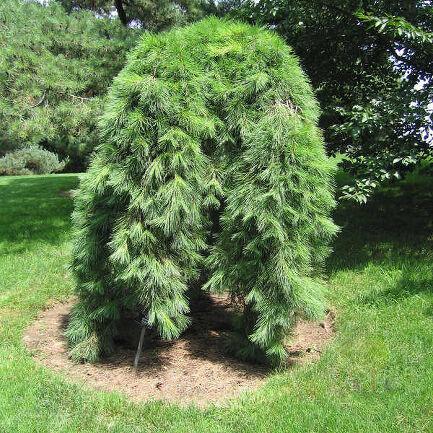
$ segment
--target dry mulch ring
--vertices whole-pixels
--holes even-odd
[[[193,321],[191,327],[178,340],[169,342],[156,339],[145,343],[137,373],[132,367],[135,354],[134,346],[123,344],[116,348],[115,354],[96,364],[77,364],[68,358],[66,341],[63,335],[66,326],[73,301],[66,303],[58,303],[45,310],[25,332],[24,341],[26,345],[40,363],[99,390],[118,391],[137,401],[154,400],[164,400],[183,405],[193,403],[202,406],[234,397],[244,391],[255,389],[265,381],[270,371],[267,367],[239,361],[227,355],[224,349],[224,344],[230,312],[230,305],[227,299],[222,297],[213,297],[202,301],[192,311]],[[334,315],[330,311],[324,322],[318,323],[300,321],[296,328],[288,350],[290,354],[289,365],[313,361],[318,358],[323,348],[333,335],[333,323]]]

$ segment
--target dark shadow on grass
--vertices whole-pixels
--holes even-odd
[[[399,262],[403,259],[425,259],[426,251],[432,251],[433,245],[433,177],[402,182],[378,192],[364,205],[342,202],[337,209],[334,216],[335,221],[342,229],[334,244],[334,252],[328,261],[328,272],[332,273],[342,269],[360,269],[370,262],[377,263],[388,263]]]
[[[334,252],[328,262],[328,272],[331,274],[340,270],[359,270],[371,264],[400,273],[396,280],[392,280],[389,286],[385,286],[359,295],[359,303],[364,305],[381,306],[401,301],[416,295],[433,294],[433,181],[433,177],[413,177],[413,178],[377,192],[365,205],[342,203],[335,212],[335,220],[342,230],[334,245]],[[432,315],[433,310],[429,307],[427,315]]]
[[[70,230],[70,217],[73,206],[72,198],[62,192],[78,187],[78,175],[71,174],[59,176],[55,175],[43,176],[16,177],[3,178],[0,187],[0,244],[3,243],[0,254],[17,253],[30,250],[40,242],[58,245],[64,241]]]
[[[403,271],[403,275],[394,286],[377,293],[370,293],[361,299],[364,304],[375,305],[400,301],[415,295],[427,293],[429,294],[433,294],[433,277],[429,276],[425,276],[419,273],[418,274],[414,271]]]

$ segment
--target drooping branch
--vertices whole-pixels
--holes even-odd
[[[325,246],[337,230],[329,215],[334,206],[331,171],[316,123],[318,115],[313,91],[288,47],[275,34],[244,24],[209,18],[196,24],[159,35],[143,37],[137,52],[113,84],[100,125],[101,143],[76,198],[73,269],[77,279],[78,306],[67,332],[73,360],[93,362],[113,350],[119,321],[125,316],[139,312],[145,316],[134,362],[137,370],[145,336],[145,325],[165,340],[178,338],[190,324],[189,288],[196,286],[217,293],[230,290],[229,296],[244,300],[246,306],[231,351],[244,359],[259,359],[281,364],[287,357],[284,341],[297,317],[319,318],[324,310],[323,289],[310,269],[324,261],[328,250]],[[263,51],[265,46],[268,52],[282,53],[265,70],[258,60]],[[242,53],[243,62],[227,62],[225,57],[209,51],[209,44],[217,49],[217,53]],[[148,54],[160,58],[157,71],[164,71],[164,79],[160,79]],[[141,101],[139,110],[130,102],[138,97]],[[226,145],[229,139],[232,144],[242,142],[242,149]],[[265,101],[262,105],[252,103],[252,97]],[[219,92],[223,85],[227,90],[227,98]],[[226,115],[226,106],[237,106]],[[219,128],[230,132],[220,136]],[[221,46],[221,34],[227,35]],[[154,37],[165,44],[154,43]],[[280,98],[269,98],[270,92]]]

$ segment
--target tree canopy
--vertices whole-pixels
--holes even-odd
[[[108,85],[124,64],[127,51],[139,33],[145,30],[156,32],[188,23],[208,14],[227,15],[241,20],[266,26],[279,33],[294,50],[310,78],[323,111],[320,121],[329,153],[343,154],[343,168],[355,175],[353,183],[344,187],[341,197],[364,201],[381,182],[398,179],[432,156],[432,104],[433,10],[431,1],[413,0],[403,2],[342,0],[308,0],[293,1],[269,0],[223,0],[216,2],[208,0],[54,0],[43,2],[16,0],[6,0],[0,4],[1,23],[4,29],[0,37],[1,115],[0,155],[17,146],[38,145],[69,158],[68,169],[83,170],[87,165],[87,157],[98,142],[95,126]]]
[[[328,243],[337,229],[328,215],[334,205],[332,190],[333,163],[326,157],[321,133],[317,126],[319,111],[312,89],[290,49],[277,35],[259,28],[212,18],[191,26],[157,35],[147,35],[132,53],[125,68],[114,81],[100,125],[102,140],[88,173],[81,184],[74,215],[75,227],[74,269],[79,301],[68,329],[72,357],[93,361],[110,350],[117,321],[128,311],[142,312],[149,326],[157,330],[163,338],[176,338],[189,322],[187,288],[194,282],[203,283],[203,290],[229,293],[243,301],[242,328],[236,348],[239,356],[254,356],[262,351],[278,363],[285,358],[284,339],[299,316],[318,317],[324,312],[322,285],[316,277],[329,251]]]

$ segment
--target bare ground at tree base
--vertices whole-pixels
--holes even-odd
[[[136,401],[162,400],[183,405],[195,404],[203,407],[211,403],[218,403],[238,395],[243,392],[258,388],[272,372],[268,367],[242,362],[226,354],[224,342],[227,336],[226,326],[230,307],[227,299],[222,297],[212,297],[193,312],[192,326],[176,341],[166,341],[156,340],[144,347],[137,371],[132,367],[135,354],[135,350],[120,344],[113,355],[96,364],[78,364],[69,359],[64,335],[73,301],[55,304],[43,311],[37,319],[25,332],[24,342],[38,362],[73,379],[99,390],[120,392]],[[288,349],[290,355],[288,366],[307,363],[318,359],[324,347],[333,335],[334,314],[330,311],[322,323],[300,321],[296,327]]]

